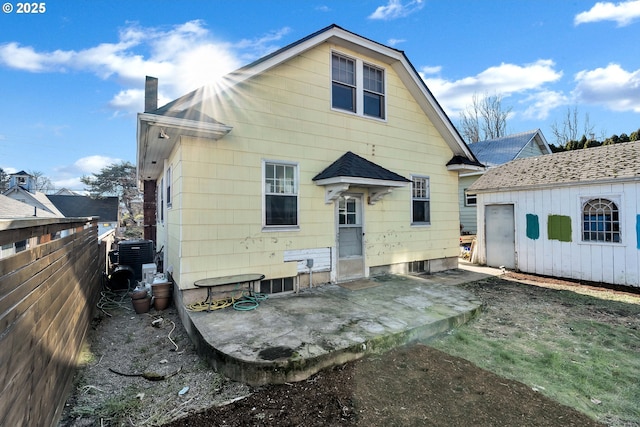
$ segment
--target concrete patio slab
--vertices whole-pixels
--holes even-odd
[[[255,310],[239,311],[229,308],[208,312],[185,312],[191,324],[188,328],[199,351],[216,370],[235,380],[253,385],[299,381],[305,379],[324,368],[357,359],[369,353],[379,353],[414,341],[425,340],[468,321],[480,310],[481,302],[465,291],[452,285],[479,280],[502,272],[496,269],[466,268],[463,264],[459,269],[421,276],[385,276],[361,280],[353,286],[329,284],[287,295],[273,296],[262,302]]]

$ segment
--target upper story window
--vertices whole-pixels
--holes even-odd
[[[429,178],[427,177],[412,176],[412,216],[411,218],[412,224],[421,225],[430,224],[430,193]]]
[[[385,73],[383,69],[366,63],[358,59],[350,58],[340,54],[332,53],[332,107],[338,109],[355,113],[361,115],[383,119],[386,117],[385,107],[386,103],[385,96]]]
[[[334,54],[332,57],[332,107],[349,111],[356,113],[356,84],[355,61],[340,55]]]
[[[583,206],[583,225],[582,229],[583,233],[582,241],[621,243],[620,223],[619,212],[617,204],[608,199],[600,198],[588,200]]]
[[[365,115],[380,118],[385,118],[384,111],[384,71],[378,68],[369,65],[363,64],[363,92],[364,100],[363,105],[364,109],[363,111]]]
[[[290,163],[264,162],[264,223],[266,227],[283,228],[297,228],[298,224],[298,168],[296,164]]]

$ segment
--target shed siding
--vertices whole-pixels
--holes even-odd
[[[572,186],[522,191],[510,191],[478,194],[478,204],[483,207],[478,209],[478,224],[484,224],[484,206],[489,204],[506,203],[514,203],[516,235],[516,268],[524,272],[590,281],[632,286],[636,287],[640,286],[640,249],[638,251],[637,216],[640,211],[638,199],[640,195],[640,183],[630,183]],[[582,201],[586,198],[597,198],[600,197],[617,200],[620,214],[621,244],[582,242]],[[571,220],[571,242],[566,242],[549,239],[547,228],[549,215],[568,216]],[[526,235],[526,214],[538,215],[541,236],[535,240]],[[478,258],[481,263],[486,263],[485,243],[486,238],[483,227],[478,228]]]

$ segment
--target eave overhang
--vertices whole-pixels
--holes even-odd
[[[137,176],[140,187],[143,180],[155,180],[163,174],[164,160],[168,158],[175,145],[181,136],[187,136],[218,140],[222,138],[231,131],[233,127],[218,123],[206,122],[166,116],[150,113],[138,113],[137,142]]]

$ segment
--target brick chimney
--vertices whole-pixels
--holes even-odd
[[[158,79],[154,77],[146,76],[145,87],[145,112],[150,112],[156,110],[158,107]]]

